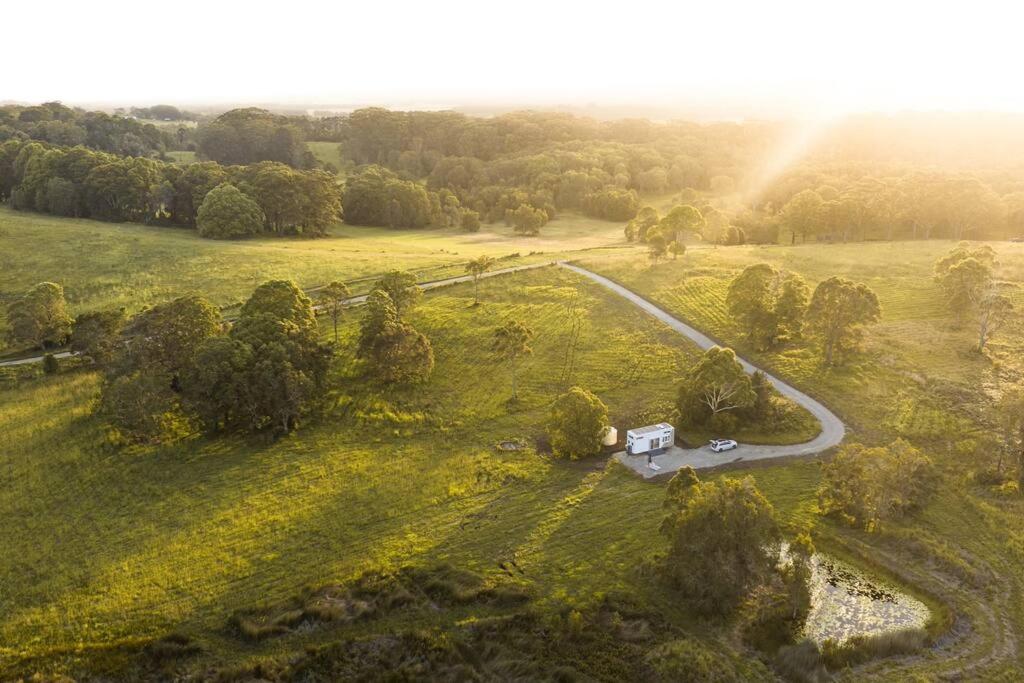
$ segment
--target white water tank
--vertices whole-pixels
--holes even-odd
[[[602,444],[606,446],[614,446],[617,442],[618,436],[617,429],[613,426],[608,426],[606,430],[602,440]]]

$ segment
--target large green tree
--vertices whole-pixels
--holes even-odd
[[[384,289],[375,289],[368,297],[363,318],[360,327],[360,334],[357,347],[357,356],[367,361],[370,370],[384,381],[396,383],[421,381],[428,378],[434,368],[434,356],[429,340],[402,319],[388,292]]]
[[[229,183],[224,183],[211,190],[205,197],[198,211],[197,220],[198,234],[203,237],[218,239],[228,239],[252,236],[262,231],[265,221],[265,217],[258,204]]]
[[[805,189],[794,196],[782,209],[782,221],[791,231],[791,242],[795,243],[797,235],[801,237],[802,241],[806,242],[808,237],[816,233],[822,222],[822,215],[823,201],[821,197],[815,190]]]
[[[120,336],[127,319],[123,309],[82,313],[76,317],[71,337],[71,350],[92,359],[96,364],[104,364],[110,361],[118,351],[120,346]]]
[[[672,208],[658,223],[658,230],[666,239],[674,241],[682,241],[683,237],[688,234],[692,236],[700,235],[705,225],[705,220],[699,209],[689,205],[680,205]]]
[[[681,471],[676,477],[685,477],[685,486],[671,486],[666,503],[668,513],[659,528],[668,541],[669,548],[662,565],[663,574],[671,586],[679,590],[693,607],[704,614],[730,615],[754,588],[767,582],[778,564],[782,537],[771,505],[758,490],[752,478],[737,479],[729,478],[708,482],[693,481],[692,471]]]
[[[608,408],[597,396],[580,387],[573,387],[552,402],[547,421],[547,430],[552,450],[556,456],[574,459],[596,454],[600,451],[603,437],[608,425]]]
[[[819,504],[822,514],[838,516],[849,523],[875,529],[880,522],[896,518],[923,504],[933,489],[934,471],[931,460],[918,449],[901,438],[884,447],[869,447],[859,444],[847,444],[842,446],[834,458],[824,466],[822,482],[818,490]]]
[[[825,364],[831,365],[837,362],[840,354],[855,348],[862,334],[863,326],[878,321],[882,315],[877,296],[867,285],[839,277],[832,277],[818,284],[812,297],[806,316],[808,329],[821,340]]]
[[[757,397],[750,379],[731,348],[713,347],[705,352],[698,361],[687,373],[680,387],[678,405],[683,424],[705,424],[719,414],[752,406]]]
[[[729,284],[726,301],[731,316],[746,332],[749,339],[760,349],[772,347],[782,339],[798,335],[802,328],[809,297],[809,288],[799,275],[780,271],[770,264],[762,263],[748,266]]]
[[[34,286],[7,305],[8,338],[13,345],[27,345],[33,347],[61,345],[71,333],[72,319],[68,313],[63,287],[57,283],[43,282]]]

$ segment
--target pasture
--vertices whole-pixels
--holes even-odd
[[[394,269],[412,270],[421,281],[463,274],[465,261],[486,254],[506,265],[552,260],[578,250],[602,248],[624,244],[620,225],[571,215],[551,222],[538,237],[518,237],[504,224],[486,225],[477,234],[450,230],[400,230],[338,225],[323,239],[260,238],[242,241],[216,241],[199,238],[193,230],[51,217],[32,213],[20,213],[0,206],[0,303],[45,280],[63,284],[72,315],[89,310],[125,307],[129,312],[188,293],[201,293],[217,305],[228,307],[240,303],[256,285],[270,279],[292,279],[305,289],[334,280],[352,280]],[[4,307],[0,306],[0,338],[3,334]]]
[[[543,269],[482,281],[482,306],[473,307],[470,284],[428,292],[410,321],[431,338],[438,363],[431,379],[415,392],[385,389],[364,378],[348,350],[337,360],[328,409],[291,436],[271,443],[240,436],[189,439],[171,446],[114,448],[92,410],[100,379],[87,369],[31,380],[0,393],[0,472],[10,484],[0,490],[0,512],[9,522],[0,574],[8,578],[0,595],[0,660],[20,669],[116,666],[131,648],[170,632],[185,633],[205,649],[191,665],[254,662],[345,634],[367,633],[357,625],[277,638],[255,646],[234,636],[226,624],[235,611],[286,600],[304,587],[346,581],[368,571],[445,562],[477,571],[489,581],[506,580],[498,565],[516,560],[518,581],[554,611],[621,592],[659,610],[678,629],[728,645],[729,635],[682,612],[656,581],[637,575],[638,563],[664,547],[657,530],[665,490],[597,460],[554,462],[538,450],[547,403],[570,383],[588,387],[608,403],[612,424],[623,426],[673,399],[678,379],[695,352],[689,344],[600,287],[561,269]],[[969,618],[972,630],[957,642],[957,658],[882,661],[850,674],[889,677],[971,671],[1012,675],[1010,651],[1024,619],[1017,597],[1023,585],[1024,509],[1019,501],[973,483],[965,474],[987,457],[982,445],[986,394],[1000,378],[1020,375],[1021,327],[1003,330],[986,357],[971,352],[972,331],[953,326],[930,275],[932,263],[950,244],[893,245],[700,248],[653,268],[638,249],[574,255],[586,266],[626,284],[830,404],[851,426],[849,439],[880,443],[902,434],[925,446],[944,474],[937,495],[920,513],[872,534],[836,526],[816,515],[817,460],[794,461],[747,468],[790,532],[813,528],[818,546],[897,580],[938,610],[940,628],[956,614]],[[823,369],[814,344],[799,341],[767,354],[751,352],[723,305],[727,283],[742,267],[762,260],[793,269],[813,283],[835,273],[868,282],[882,300],[883,320],[871,329],[864,351],[838,370]],[[317,278],[326,272],[299,257],[345,261],[318,248],[357,240],[346,226],[325,240],[301,242],[208,243],[181,232],[131,226],[150,246],[175,237],[185,248],[251,249]],[[538,333],[521,375],[522,402],[509,409],[509,375],[488,351],[493,327],[512,316],[526,321]],[[414,264],[465,256],[480,235],[378,231],[376,239],[396,238],[393,256]],[[1024,248],[1001,244],[999,276],[1012,283],[1024,280]],[[200,291],[240,297],[253,281],[211,278],[207,290],[198,267],[191,280]],[[156,250],[142,249],[149,260],[144,265],[120,252],[107,263],[113,279],[126,262],[136,274],[157,263]],[[379,623],[377,629],[419,627],[422,614]],[[433,240],[459,240],[459,254],[421,249]],[[522,451],[498,452],[494,443],[514,437],[528,444]],[[351,349],[358,312],[345,319],[343,348]],[[446,614],[439,620],[476,619],[487,612]],[[116,233],[129,227],[87,224]]]

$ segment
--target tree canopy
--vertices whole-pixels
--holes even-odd
[[[608,425],[608,407],[595,395],[580,387],[572,387],[552,403],[547,420],[547,430],[552,450],[556,456],[574,459],[596,454],[600,451],[603,437]]]
[[[821,340],[825,364],[831,365],[837,362],[841,355],[856,348],[862,334],[862,326],[879,321],[882,311],[876,294],[863,283],[855,283],[842,277],[830,277],[816,287],[807,311],[807,325],[809,330]]]
[[[207,193],[199,209],[197,217],[197,228],[200,236],[218,239],[225,239],[245,237],[257,234],[263,230],[265,217],[258,204],[229,183],[223,183]]]

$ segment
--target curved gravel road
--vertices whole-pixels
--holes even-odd
[[[767,372],[767,376],[778,391],[810,412],[820,422],[821,430],[818,436],[807,442],[789,445],[761,445],[741,444],[735,449],[719,454],[714,453],[706,446],[694,449],[673,448],[653,459],[659,470],[648,469],[646,456],[629,456],[622,454],[616,457],[624,464],[646,478],[663,475],[688,465],[696,469],[715,467],[735,462],[812,455],[838,445],[845,437],[845,425],[837,416],[821,403]],[[632,302],[650,315],[691,340],[704,351],[718,345],[714,340],[635,293],[610,279],[576,265],[560,261],[559,265],[594,281]],[[744,359],[738,358],[748,374],[760,369]]]

